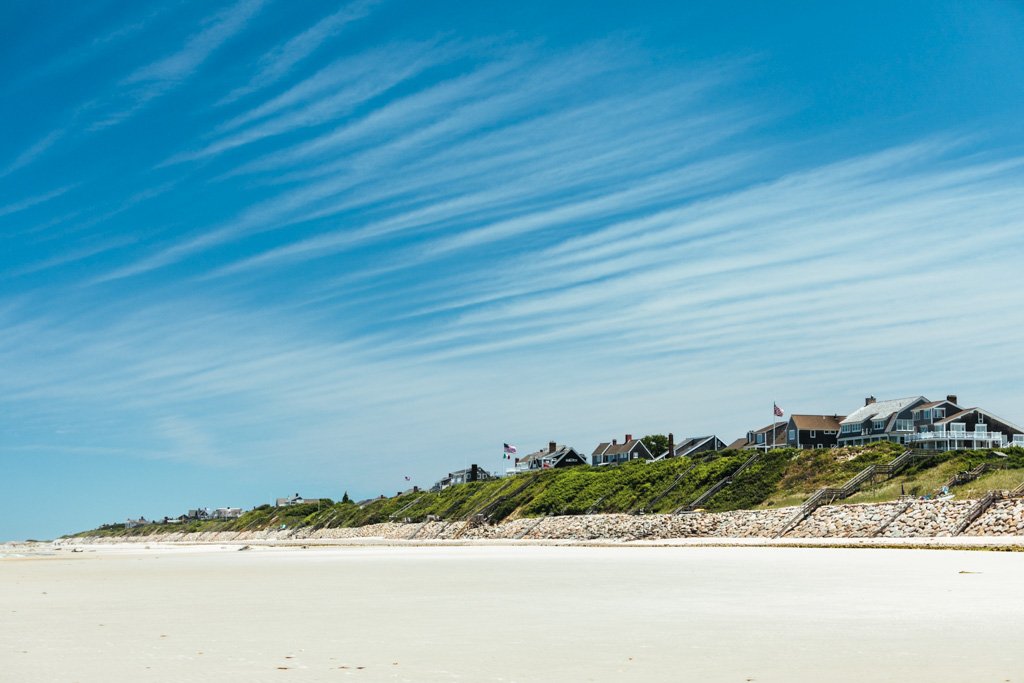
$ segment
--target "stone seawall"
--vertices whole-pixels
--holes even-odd
[[[742,510],[718,513],[689,513],[677,515],[643,515],[609,514],[516,519],[493,525],[478,525],[465,522],[382,523],[363,526],[309,530],[300,529],[233,532],[170,533],[145,536],[125,536],[102,539],[82,538],[82,542],[173,542],[206,543],[275,540],[333,540],[356,539],[415,540],[511,540],[624,541],[696,538],[774,538],[800,508],[789,507],[770,510]],[[911,538],[952,536],[975,502],[970,500],[906,501],[872,504],[824,505],[786,534],[790,538]],[[999,500],[963,533],[974,536],[1024,536],[1024,498]]]

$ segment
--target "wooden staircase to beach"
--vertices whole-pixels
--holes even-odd
[[[648,510],[652,509],[654,505],[665,497],[673,490],[696,468],[698,463],[694,462],[691,466],[676,476],[668,487],[645,504],[636,507],[629,511],[629,514],[643,514]]]
[[[475,515],[479,516],[485,521],[489,521],[493,512],[497,507],[523,491],[533,483],[532,477],[525,477],[525,481],[508,492],[502,495],[500,491],[498,496],[482,508],[475,513],[472,513],[466,517]]]
[[[972,469],[954,474],[945,484],[946,488],[967,483],[976,479],[986,472],[993,468],[991,464],[984,462]]]
[[[533,531],[544,521],[549,517],[546,516],[537,518],[535,522],[527,527],[525,530],[515,536],[516,541],[517,540],[523,539],[527,536]]]
[[[423,499],[423,496],[417,496],[414,500],[409,503],[390,515],[389,516],[389,521],[393,521],[399,518],[405,512],[410,509],[415,505],[421,500]]]
[[[962,533],[992,506],[995,502],[1003,497],[1002,491],[990,491],[984,496],[975,502],[961,521],[952,535],[957,536]]]
[[[912,504],[912,501],[905,501],[903,505],[872,533],[872,537],[875,537],[879,536],[893,523],[909,509]]]
[[[878,478],[889,479],[906,466],[916,457],[926,457],[934,454],[924,451],[917,451],[908,449],[888,463],[870,465],[849,480],[841,487],[825,487],[815,492],[786,523],[776,535],[777,538],[784,536],[806,519],[818,508],[849,497],[861,489],[865,483],[874,481]]]
[[[759,451],[757,451],[736,469],[728,475],[717,482],[692,501],[679,507],[672,511],[672,514],[677,514],[683,512],[689,512],[695,510],[709,500],[722,489],[732,483],[732,481],[753,464],[764,454]]]

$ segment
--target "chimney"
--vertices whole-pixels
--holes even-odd
[[[477,464],[472,464],[470,470],[470,477],[469,481],[477,481],[478,477],[478,468]]]
[[[553,453],[557,450],[557,445],[555,441],[550,441],[548,445],[548,451],[549,453]]]
[[[946,395],[946,400],[950,402],[955,404],[959,401],[956,400],[958,399],[957,395]]]
[[[867,406],[875,403],[877,399],[873,396],[868,396],[870,397],[865,398],[865,406]]]
[[[623,443],[627,443],[633,439],[632,435],[630,434],[626,434],[625,437],[625,442]]]
[[[617,445],[617,439],[613,438],[611,443],[613,444],[611,445]]]
[[[675,449],[674,436],[671,432],[668,435],[668,457],[674,457],[675,453]]]

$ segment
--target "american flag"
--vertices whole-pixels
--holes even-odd
[[[517,448],[513,445],[507,444],[509,443],[504,443],[503,452],[508,455],[512,455],[517,453]]]
[[[777,404],[773,404],[774,408],[774,415],[780,417],[784,415],[784,411]]]

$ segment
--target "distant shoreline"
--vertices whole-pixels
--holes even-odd
[[[1024,549],[1024,498],[1010,498],[993,502],[979,515],[976,500],[908,501],[822,506],[793,525],[794,514],[799,517],[800,508],[790,507],[771,510],[740,510],[720,513],[654,514],[647,515],[605,514],[520,518],[492,524],[469,521],[389,522],[350,527],[239,531],[173,532],[144,535],[75,536],[54,542],[55,547],[118,545],[215,545],[222,544],[277,547],[379,545],[409,546],[426,545],[542,545],[659,546],[878,547]]]

